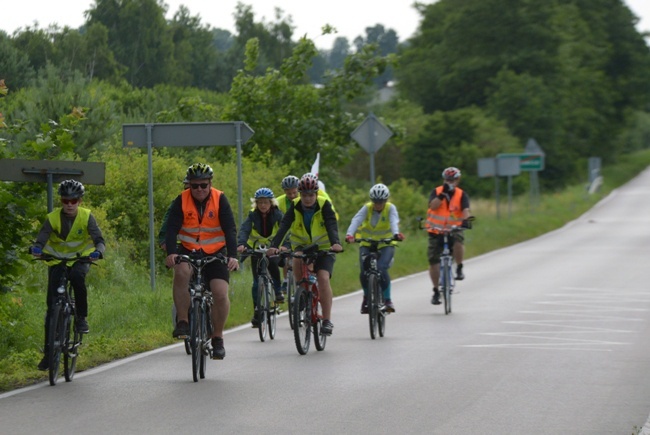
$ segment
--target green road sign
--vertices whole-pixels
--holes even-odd
[[[540,171],[544,169],[544,165],[545,161],[543,154],[523,153],[503,153],[497,155],[498,158],[509,157],[518,157],[520,161],[520,167],[521,171]]]

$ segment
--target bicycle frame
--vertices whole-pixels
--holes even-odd
[[[268,247],[261,245],[253,249],[248,248],[244,251],[244,255],[248,255],[257,259],[258,293],[258,297],[256,309],[259,317],[259,325],[258,329],[260,341],[264,342],[266,338],[267,324],[270,339],[275,339],[277,313],[281,312],[275,301],[275,292],[273,288],[273,281],[268,267],[271,258],[267,255]]]

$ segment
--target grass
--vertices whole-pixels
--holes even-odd
[[[109,257],[89,273],[89,321],[92,333],[86,337],[78,362],[78,371],[84,370],[113,360],[174,343],[171,337],[172,323],[171,273],[163,272],[157,276],[156,291],[151,290],[147,268],[127,262],[129,248],[124,245],[109,246]],[[466,232],[466,257],[468,258],[529,239],[558,228],[581,215],[611,191],[650,165],[650,150],[625,158],[613,166],[603,169],[605,182],[600,192],[590,196],[586,194],[585,185],[573,186],[560,193],[542,195],[538,207],[531,211],[528,196],[513,199],[510,217],[504,212],[498,220],[494,201],[476,200],[472,202],[472,212],[477,218],[473,230]],[[0,342],[0,392],[46,380],[47,374],[35,368],[42,355],[40,350],[43,345],[43,321],[45,298],[42,289],[46,288],[46,271],[42,264],[28,263],[16,291],[0,296],[0,322],[3,332]],[[407,239],[398,246],[391,276],[395,278],[427,270],[426,254],[427,239],[421,231],[407,234]],[[226,328],[249,323],[253,309],[250,292],[252,281],[249,265],[243,272],[232,274],[230,290],[231,310]],[[358,245],[345,245],[346,252],[337,256],[332,282],[335,295],[342,295],[359,289]]]

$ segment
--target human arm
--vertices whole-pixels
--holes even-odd
[[[399,215],[396,206],[392,203],[388,211],[389,213],[389,221],[391,229],[391,232],[397,240],[404,240],[404,236],[399,230]]]
[[[290,229],[295,219],[295,211],[293,203],[281,219],[278,230],[271,242],[271,248],[277,248],[283,244],[286,235]]]
[[[168,256],[177,253],[177,244],[176,242],[178,234],[182,226],[183,222],[182,200],[180,194],[171,204],[169,208],[169,213],[167,221],[167,228],[165,238],[166,249]]]
[[[235,220],[233,211],[225,194],[220,194],[219,211],[219,217],[222,229],[225,235],[227,252],[227,256],[230,258],[237,258],[237,233]]]
[[[105,249],[105,241],[102,234],[101,230],[98,225],[95,218],[91,213],[89,218],[88,225],[88,233],[92,240],[95,247],[95,251],[100,253],[96,255],[94,257],[98,258],[104,255]],[[90,255],[93,257],[93,254]]]
[[[237,240],[238,252],[241,252],[240,247],[247,245],[248,239],[249,239],[253,224],[253,212],[249,212],[247,217],[242,224],[239,230]]]
[[[354,240],[354,236],[357,230],[362,224],[366,218],[368,212],[368,208],[364,205],[355,215],[352,219],[350,224],[346,232],[346,241],[350,242],[350,239]]]
[[[322,211],[323,218],[325,226],[331,246],[331,250],[335,252],[339,252],[343,250],[339,240],[338,229],[338,223],[335,212],[330,201],[326,201],[323,206]]]

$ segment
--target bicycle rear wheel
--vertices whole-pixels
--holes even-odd
[[[277,314],[278,306],[275,301],[275,295],[274,290],[269,280],[267,280],[267,285],[266,289],[268,305],[269,306],[267,316],[268,330],[269,338],[274,340],[275,336],[277,319]]]
[[[267,287],[266,279],[261,275],[258,279],[258,305],[257,310],[259,322],[258,330],[260,341],[263,342],[265,341],[267,333],[267,323],[269,304],[268,296],[266,291]]]
[[[189,326],[190,324],[190,344],[192,364],[192,373],[194,382],[198,382],[200,365],[200,359],[202,351],[200,347],[200,305],[198,300],[194,300],[191,307]]]
[[[76,319],[75,324],[71,327],[69,323],[66,333],[64,359],[64,373],[66,382],[71,382],[76,371],[76,364],[78,353],[78,348],[81,343],[81,335],[76,328]],[[72,341],[70,339],[72,335]]]
[[[286,297],[288,305],[288,316],[291,330],[294,328],[294,318],[293,305],[295,294],[296,289],[295,282],[292,269],[289,269],[287,273],[288,273],[287,278],[287,293]]]
[[[203,303],[200,310],[200,317],[199,346],[201,353],[200,360],[199,375],[201,379],[204,379],[207,367],[206,364],[207,356],[209,352],[208,342],[209,338],[208,331],[209,327],[208,323],[210,320],[208,313],[206,311],[206,307]]]
[[[311,325],[311,297],[308,291],[302,287],[297,287],[293,305],[294,317],[294,341],[299,354],[303,355],[307,354],[310,345]]]
[[[375,339],[378,334],[377,316],[379,315],[378,310],[377,296],[378,294],[378,286],[377,275],[370,273],[368,276],[368,295],[367,295],[369,328],[370,334],[371,339]]]
[[[327,335],[322,334],[322,321],[323,323],[322,314],[322,308],[319,301],[317,301],[317,305],[316,310],[318,314],[315,322],[312,322],[312,326],[315,344],[315,346],[318,351],[323,351],[326,345]]]
[[[49,378],[49,382],[52,386],[56,385],[59,373],[60,365],[60,360],[62,349],[65,316],[63,312],[63,308],[60,304],[56,304],[52,307],[48,335],[48,350]]]

